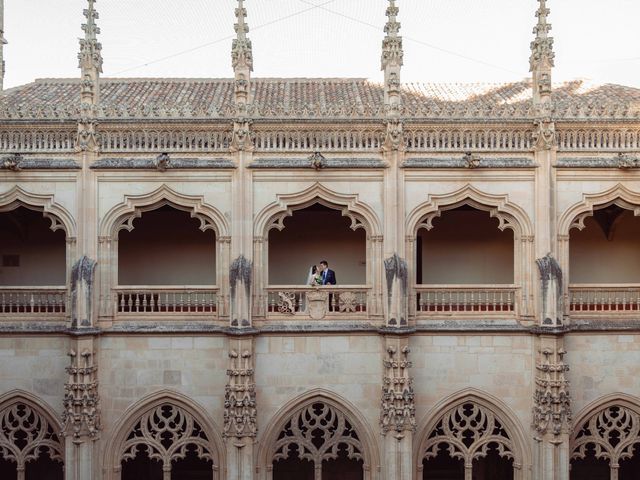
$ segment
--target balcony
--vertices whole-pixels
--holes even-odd
[[[624,315],[625,314],[637,316],[640,312],[640,284],[602,284],[598,285],[588,284],[573,284],[569,286],[569,311],[572,316],[595,316],[606,314]]]
[[[51,320],[65,320],[68,310],[68,299],[66,286],[45,286],[43,287],[0,287],[0,315],[12,320],[21,320],[27,318],[33,318]]]
[[[155,319],[176,319],[182,317],[187,317],[191,319],[218,319],[220,311],[225,308],[218,303],[221,301],[218,286],[159,286],[118,286],[113,291],[114,304],[113,309],[116,319],[122,320],[133,319],[137,320],[149,317]]]
[[[364,319],[368,317],[370,293],[371,288],[367,286],[346,285],[336,286],[320,286],[316,287],[306,286],[281,285],[267,287],[267,303],[266,307],[267,319],[290,320],[324,320]]]
[[[431,286],[420,285],[414,287],[416,292],[415,303],[417,309],[416,316],[423,317],[474,316],[480,314],[484,316],[496,316],[501,317],[518,315],[518,301],[519,288],[514,285],[453,285]]]

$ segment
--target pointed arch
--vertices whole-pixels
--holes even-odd
[[[426,202],[419,205],[412,210],[407,219],[407,232],[415,236],[420,228],[425,228],[430,231],[433,227],[433,220],[441,215],[443,211],[452,210],[464,205],[468,205],[479,210],[488,212],[491,217],[499,219],[499,230],[512,229],[517,237],[525,237],[532,236],[534,232],[532,222],[523,208],[509,201],[508,195],[498,195],[482,192],[469,183],[456,191],[445,194],[429,195]]]
[[[39,458],[42,453],[46,452],[51,460],[63,464],[65,453],[63,439],[60,434],[62,427],[58,420],[55,412],[48,404],[38,397],[28,392],[17,389],[0,395],[0,456],[16,464],[18,470],[23,470],[26,464]],[[20,440],[20,445],[15,442],[16,438]]]
[[[154,210],[167,205],[179,210],[189,212],[192,218],[197,218],[200,222],[200,231],[213,230],[218,238],[229,235],[229,225],[227,220],[221,212],[211,205],[205,202],[203,195],[188,195],[179,193],[164,184],[147,194],[131,195],[125,195],[123,202],[115,206],[105,215],[100,224],[100,237],[115,237],[122,228],[130,232],[134,228],[133,221],[137,218],[141,217],[144,212]]]
[[[468,388],[450,395],[442,400],[425,416],[416,433],[414,447],[414,459],[419,479],[423,468],[423,459],[434,456],[440,444],[446,443],[451,456],[469,462],[484,455],[490,443],[497,443],[500,456],[513,459],[514,473],[515,480],[525,480],[529,479],[532,456],[525,432],[516,414],[501,400],[487,392],[472,388]],[[457,420],[472,420],[479,420],[473,432],[473,441],[470,445],[463,442],[463,436],[470,431],[469,427],[456,424]]]
[[[371,207],[359,200],[359,194],[342,194],[334,191],[317,182],[302,191],[297,193],[277,195],[277,200],[264,208],[257,214],[254,229],[254,235],[259,238],[266,237],[270,229],[275,228],[279,230],[284,229],[284,220],[293,215],[294,211],[303,209],[318,202],[329,208],[341,210],[343,216],[347,216],[351,221],[351,228],[355,230],[362,227],[370,236],[381,236],[381,226],[378,216]]]
[[[354,437],[349,437],[350,441],[349,449],[356,449],[353,455],[361,457],[363,464],[364,480],[371,480],[376,479],[380,464],[380,457],[378,447],[374,439],[375,437],[367,421],[353,404],[335,392],[319,388],[308,391],[291,400],[278,410],[265,429],[259,444],[258,457],[258,468],[261,473],[261,479],[267,479],[274,459],[281,456],[278,450],[286,447],[284,439],[278,439],[286,425],[306,410],[317,404],[322,404],[335,412],[349,423],[352,428]],[[352,444],[354,439],[358,441],[357,445]]]
[[[17,185],[4,193],[0,193],[0,212],[7,212],[22,207],[35,211],[42,212],[43,216],[48,219],[51,223],[50,229],[53,231],[62,230],[66,233],[67,238],[75,238],[77,234],[77,229],[75,220],[68,210],[55,202],[53,194],[37,194],[29,192],[21,187]]]
[[[143,445],[147,446],[151,452],[149,456],[164,463],[184,457],[188,445],[195,445],[198,454],[203,458],[212,461],[214,473],[219,471],[221,465],[225,465],[225,447],[219,434],[220,430],[204,408],[184,394],[172,390],[164,389],[146,396],[129,406],[115,424],[106,446],[104,457],[105,480],[115,480],[120,478],[121,462],[134,458],[139,447]],[[162,421],[171,418],[176,427],[155,430],[156,418]],[[168,446],[159,440],[162,433],[169,434],[174,441]],[[214,480],[221,477],[214,475]],[[137,427],[142,424],[146,426]]]
[[[609,189],[599,193],[587,194],[583,194],[583,199],[566,210],[559,219],[559,236],[568,236],[571,229],[576,228],[582,231],[585,227],[585,219],[593,215],[596,207],[604,207],[612,205],[616,205],[624,209],[633,211],[634,216],[640,216],[640,192],[634,192],[620,182]]]
[[[640,443],[640,398],[622,393],[613,393],[599,398],[584,407],[576,417],[570,441],[570,460],[585,459],[589,445],[593,447],[596,458],[607,460],[611,469],[617,469],[621,461],[632,458],[636,454],[640,454],[635,451]]]

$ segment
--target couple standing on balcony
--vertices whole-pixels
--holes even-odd
[[[336,285],[336,279],[335,272],[329,268],[327,260],[320,261],[319,267],[313,265],[310,269],[309,274],[307,280],[307,285],[315,286],[326,285]]]

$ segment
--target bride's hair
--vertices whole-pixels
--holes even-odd
[[[314,264],[311,268],[311,274],[316,274],[317,272],[317,266],[315,265]]]

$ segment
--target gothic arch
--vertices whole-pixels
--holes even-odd
[[[135,457],[138,446],[146,445],[151,452],[150,457],[165,463],[185,456],[187,445],[195,445],[200,456],[213,462],[214,480],[224,479],[220,467],[225,465],[225,449],[217,427],[204,408],[182,393],[170,390],[160,390],[141,399],[127,408],[115,425],[106,445],[104,461],[105,480],[120,480],[121,462]],[[168,419],[170,415],[176,428],[157,428],[156,419]],[[173,442],[168,448],[157,440],[164,433],[164,438],[170,437]],[[144,427],[135,428],[143,423]]]
[[[533,235],[533,226],[527,213],[519,206],[510,202],[507,195],[488,194],[477,189],[473,185],[468,184],[458,190],[447,194],[429,195],[427,201],[414,208],[407,218],[407,232],[414,237],[420,228],[432,229],[434,219],[440,216],[443,211],[451,210],[466,204],[480,210],[488,212],[492,218],[498,218],[500,231],[508,228],[513,230],[516,237],[528,237]]]
[[[531,453],[525,432],[515,413],[499,399],[486,392],[470,388],[450,395],[438,403],[425,417],[417,431],[414,452],[414,457],[416,468],[416,479],[422,478],[423,459],[436,455],[439,444],[446,443],[452,457],[464,459],[465,464],[470,466],[473,459],[483,456],[490,442],[498,444],[499,454],[504,457],[513,459],[514,473],[515,480],[525,480],[530,479]],[[459,422],[472,419],[478,420],[476,428],[470,429]],[[468,446],[462,441],[464,434],[470,431],[473,435],[473,442]]]
[[[257,214],[254,229],[254,235],[259,238],[267,236],[270,229],[275,228],[279,230],[284,229],[284,220],[288,217],[293,215],[294,211],[303,209],[315,203],[319,203],[330,208],[341,208],[342,215],[351,219],[351,229],[363,228],[369,236],[381,236],[381,226],[378,216],[372,208],[359,200],[359,194],[343,194],[335,192],[317,182],[299,193],[277,195],[277,200],[264,208]]]
[[[155,190],[146,194],[134,195],[125,195],[123,202],[109,210],[101,222],[99,231],[101,237],[117,237],[118,232],[123,229],[129,231],[133,230],[133,221],[137,218],[141,217],[144,212],[154,210],[163,206],[168,205],[179,210],[189,212],[192,218],[197,218],[200,222],[200,231],[213,230],[218,238],[229,235],[229,224],[224,215],[211,205],[205,202],[203,196],[188,195],[179,193],[164,184]]]
[[[583,194],[583,200],[575,204],[564,212],[559,221],[559,236],[568,236],[572,228],[577,228],[582,231],[585,227],[584,223],[586,218],[593,215],[595,207],[603,207],[615,204],[621,208],[633,211],[635,216],[640,216],[640,192],[634,192],[622,184],[618,184],[603,192],[592,194]]]
[[[576,418],[570,441],[571,460],[585,458],[587,454],[587,447],[591,444],[594,448],[596,458],[607,460],[611,469],[617,469],[621,461],[640,454],[634,446],[640,445],[640,398],[622,393],[615,393],[601,397],[584,407]],[[612,443],[610,439],[616,439]]]
[[[51,460],[64,464],[65,451],[62,437],[60,433],[62,428],[53,409],[38,397],[23,390],[12,390],[0,396],[0,456],[16,464],[18,471],[23,471],[26,463],[37,460],[43,452],[47,452]],[[15,439],[19,439],[22,446],[16,444]]]
[[[350,449],[356,449],[355,454],[360,455],[363,462],[364,480],[377,480],[380,463],[380,457],[377,443],[373,441],[375,437],[365,418],[360,414],[356,407],[343,397],[334,392],[323,389],[313,389],[288,402],[278,410],[263,433],[259,446],[258,455],[258,467],[261,480],[271,480],[272,461],[279,456],[278,450],[284,446],[287,439],[279,439],[280,434],[285,426],[298,415],[314,405],[319,403],[325,405],[334,412],[348,421],[357,435],[358,445],[349,444]]]
[[[7,212],[15,209],[21,207],[40,212],[51,222],[51,230],[56,231],[61,229],[65,232],[68,239],[75,238],[77,233],[75,221],[70,213],[63,207],[54,201],[54,194],[40,194],[30,193],[19,186],[15,186],[6,192],[0,194],[0,212]]]

